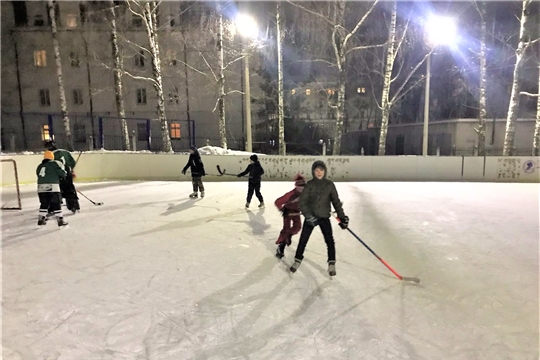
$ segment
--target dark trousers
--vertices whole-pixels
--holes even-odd
[[[285,245],[290,237],[297,234],[301,229],[301,219],[299,214],[295,216],[283,216],[283,227],[281,231],[278,239],[275,244],[281,244]]]
[[[67,174],[66,178],[60,181],[60,186],[62,197],[66,199],[66,205],[69,210],[80,210],[80,205],[79,205],[77,193],[73,182],[73,178],[71,173],[71,169],[66,169]]]
[[[335,246],[331,224],[329,218],[318,218],[318,223],[324,237],[325,242],[327,246],[328,261],[336,261]],[[295,259],[302,260],[304,251],[312,232],[314,228],[308,223],[305,220],[304,222],[300,238],[295,257]]]
[[[254,180],[250,179],[248,182],[248,187],[247,200],[246,198],[247,203],[250,203],[252,199],[254,192],[258,200],[262,203],[264,202],[263,197],[260,191],[261,185],[261,180]]]
[[[200,189],[200,192],[204,192],[204,186],[202,181],[202,177],[198,176],[200,177],[192,177],[193,192],[197,193]]]
[[[57,192],[43,192],[38,194],[40,202],[39,216],[46,216],[49,212],[54,214],[58,217],[62,217],[61,204],[61,194]]]

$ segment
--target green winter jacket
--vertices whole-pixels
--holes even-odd
[[[331,204],[332,204],[339,218],[343,218],[345,215],[335,186],[333,182],[326,178],[327,172],[326,165],[321,161],[315,161],[312,166],[312,171],[313,179],[308,181],[304,189],[301,194],[299,202],[301,212],[307,219],[311,216],[318,218],[329,218],[331,215]],[[325,170],[325,176],[320,180],[315,177],[314,173],[315,167],[323,167]]]
[[[52,151],[54,155],[54,160],[59,161],[63,163],[66,171],[70,171],[73,170],[76,165],[76,161],[75,160],[69,151],[62,149],[56,149]]]
[[[36,169],[38,189],[38,193],[47,192],[60,192],[60,187],[59,183],[61,178],[65,178],[67,174],[63,167],[62,163],[57,161],[53,160],[44,159],[40,165]]]

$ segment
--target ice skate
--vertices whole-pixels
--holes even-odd
[[[286,241],[286,245],[289,246],[291,245],[292,241],[292,235],[289,235]]]
[[[37,223],[39,226],[46,225],[47,219],[45,216],[40,216],[38,220],[38,223]]]
[[[264,202],[261,202],[258,207],[258,208],[263,209],[261,208],[265,208]]]
[[[195,192],[191,194],[190,193],[189,198],[194,199],[198,198],[198,193]]]
[[[329,261],[328,264],[328,272],[330,276],[336,276],[336,274],[335,261]]]
[[[296,272],[299,267],[300,267],[302,260],[296,259],[295,260],[295,261],[291,267],[290,266],[290,270],[292,273]]]
[[[284,246],[281,245],[283,244],[279,244],[276,250],[276,254],[275,255],[278,259],[282,259],[284,256]]]
[[[59,217],[57,221],[58,222],[58,226],[60,227],[68,225],[68,223],[64,221],[63,217]]]
[[[249,208],[250,204],[249,202],[246,202],[245,207],[247,210]]]
[[[203,190],[200,195],[201,198],[204,198],[205,197],[205,193]]]

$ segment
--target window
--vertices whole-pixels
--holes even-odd
[[[309,88],[305,90],[305,94],[308,96],[311,94],[311,90]]]
[[[44,50],[35,50],[34,53],[34,62],[36,67],[46,67],[47,65],[47,60],[46,51]]]
[[[360,94],[365,94],[366,92],[366,88],[364,87],[358,87],[357,89],[357,93]]]
[[[87,11],[86,4],[85,4],[82,2],[80,2],[79,5],[79,12],[81,20],[81,23],[84,24],[87,22]]]
[[[335,94],[335,90],[333,89],[327,89],[328,96],[329,95],[333,95]]]
[[[135,27],[142,27],[143,23],[143,21],[141,17],[134,15],[132,18],[132,26]]]
[[[78,53],[72,52],[70,52],[70,56],[69,56],[71,67],[80,67],[80,62]]]
[[[168,65],[171,66],[176,66],[177,64],[177,60],[175,59],[169,59],[168,61]]]
[[[34,26],[43,26],[45,25],[43,17],[41,14],[36,14],[34,18]]]
[[[291,92],[292,96],[293,95],[296,93],[296,89],[292,89]]]
[[[40,91],[39,89],[40,98],[40,102],[41,106],[50,106],[50,97],[49,90],[47,89],[41,89]]]
[[[73,104],[76,105],[82,105],[83,103],[83,97],[82,90],[80,89],[74,89],[73,92]]]
[[[138,123],[137,126],[138,141],[147,141],[148,139],[146,124],[142,123]]]
[[[135,65],[139,67],[144,67],[145,65],[145,59],[143,51],[142,50],[136,55],[135,56]]]
[[[67,21],[66,26],[69,28],[76,28],[77,26],[77,16],[74,14],[68,14],[67,17]]]
[[[12,1],[13,8],[14,12],[14,18],[16,27],[17,26],[26,26],[28,22],[27,10],[25,1]]]
[[[174,27],[176,24],[175,17],[172,13],[170,16],[170,27]]]
[[[78,123],[74,124],[74,141],[76,142],[85,143],[86,141],[86,133],[84,124],[76,124]]]
[[[142,88],[138,89],[137,90],[137,104],[142,105],[143,105],[147,104],[146,93],[146,89]]]
[[[179,94],[178,89],[176,86],[175,89],[171,92],[169,92],[169,103],[173,104],[171,103],[179,104]]]
[[[48,124],[44,124],[46,125],[42,125],[42,130],[41,132],[42,136],[42,140],[44,141],[51,140],[49,126]]]
[[[176,122],[172,122],[170,125],[171,129],[170,131],[170,135],[171,139],[179,139],[181,138],[181,134],[180,123]]]

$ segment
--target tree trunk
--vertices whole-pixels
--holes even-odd
[[[480,76],[479,99],[479,111],[478,126],[476,129],[478,137],[478,156],[485,156],[485,136],[487,112],[486,107],[486,38],[487,34],[486,17],[486,1],[480,1],[479,5],[481,21],[481,38],[480,61]]]
[[[144,14],[146,21],[146,27],[152,58],[152,74],[153,80],[152,82],[157,95],[158,101],[157,107],[161,130],[162,144],[162,152],[172,152],[172,148],[171,143],[165,109],[165,101],[164,97],[160,55],[158,34],[157,29],[157,3],[153,1],[145,3],[144,8]]]
[[[219,75],[218,83],[219,91],[218,105],[219,121],[219,129],[221,145],[222,149],[227,149],[226,119],[225,116],[225,86],[224,63],[223,34],[224,31],[222,10],[220,5],[218,3],[219,22],[218,43],[219,59],[218,57]],[[245,100],[249,102],[249,99]]]
[[[112,52],[114,68],[115,97],[118,116],[120,118],[122,135],[123,150],[130,150],[130,145],[129,134],[127,124],[125,117],[125,113],[123,97],[123,87],[122,82],[123,64],[121,58],[118,44],[115,5],[113,0],[109,0],[110,4],[111,20],[111,34]]]
[[[334,139],[333,150],[333,155],[340,155],[341,147],[341,140],[343,132],[343,127],[345,111],[345,98],[346,80],[345,61],[345,57],[343,57],[339,60],[340,64],[339,69],[338,94],[336,130]]]
[[[528,7],[532,0],[522,0],[522,9],[519,40],[518,46],[515,54],[516,56],[516,60],[514,70],[511,96],[507,116],[506,131],[503,152],[503,156],[509,156],[513,155],[515,127],[515,123],[517,119],[519,110],[521,85],[521,79],[523,64],[523,57],[526,44],[526,26],[528,18]]]
[[[51,25],[53,45],[57,72],[57,78],[59,89],[60,102],[64,128],[66,139],[66,146],[69,151],[73,151],[74,149],[73,141],[67,107],[67,103],[66,99],[62,73],[62,68],[59,43],[57,37],[57,31],[56,16],[54,8],[55,2],[51,0],[48,0],[47,5],[48,10],[51,21]]]
[[[389,40],[387,45],[386,60],[384,75],[382,95],[381,102],[382,114],[380,131],[379,142],[379,147],[378,156],[385,156],[386,146],[386,141],[389,118],[391,104],[389,101],[389,96],[391,84],[393,67],[395,58],[394,54],[395,50],[397,13],[397,3],[395,0],[392,4],[392,11],[389,32]]]
[[[284,34],[282,27],[281,10],[281,1],[278,0],[276,4],[276,14],[277,36],[278,70],[278,126],[279,132],[278,136],[279,142],[279,155],[286,155],[286,148],[284,126],[284,104],[283,81],[283,52],[282,45]]]
[[[538,81],[537,106],[536,120],[534,132],[533,145],[532,155],[535,156],[540,156],[540,62],[539,60],[538,67],[539,78]],[[539,49],[539,54],[540,52],[540,42],[538,45]],[[540,37],[540,33],[539,31],[539,35]],[[539,24],[540,26],[540,21]]]

